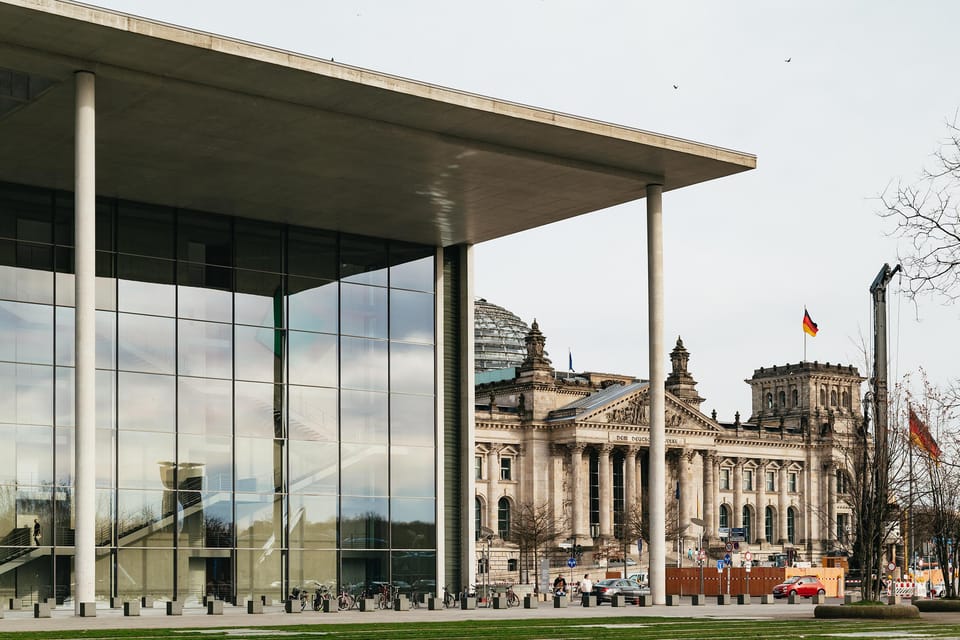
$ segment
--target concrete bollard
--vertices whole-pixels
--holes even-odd
[[[427,609],[431,611],[437,610],[442,607],[442,601],[432,594],[427,596],[426,601]]]
[[[112,609],[122,609],[124,602],[123,598],[119,597],[110,597],[109,602],[109,607]]]
[[[721,594],[717,596],[717,605],[721,606],[728,605],[732,604],[732,597],[728,594]]]
[[[681,603],[680,596],[675,594],[668,594],[666,597],[666,606],[679,606]]]
[[[554,597],[553,604],[554,608],[567,608],[569,601],[566,596],[555,595]]]
[[[790,592],[792,593],[788,594],[787,600],[788,604],[798,604],[799,602],[799,598],[796,593],[797,592]]]
[[[901,603],[901,596],[893,595],[892,596],[888,596],[887,603],[888,601],[888,605],[900,605]]]
[[[625,596],[621,594],[616,594],[611,597],[611,607],[624,607],[627,603]]]
[[[141,604],[142,608],[146,609],[150,609],[154,607],[154,599],[150,596],[143,596],[141,599]]]
[[[220,600],[213,600],[208,602],[207,607],[207,615],[223,615],[223,609],[224,603]]]
[[[79,617],[96,617],[96,602],[79,602]]]
[[[761,604],[767,605],[768,604],[774,604],[775,600],[772,594],[763,594],[761,597]]]
[[[706,606],[706,596],[703,594],[695,594],[692,596],[692,600],[691,604],[694,606]]]
[[[166,615],[171,616],[179,616],[183,615],[183,601],[179,600],[173,600],[165,602],[165,611]]]
[[[581,606],[586,607],[598,607],[598,596],[591,594],[581,594]]]
[[[739,594],[737,597],[737,601],[738,605],[747,605],[751,604],[751,598],[750,594]]]
[[[123,608],[124,616],[130,617],[131,616],[140,616],[141,612],[141,602],[136,600],[131,601],[125,601],[123,604]]]
[[[50,607],[51,611],[55,609],[57,605],[56,598],[47,598],[46,601],[47,605]]]
[[[493,597],[492,600],[493,608],[499,610],[508,608],[506,596],[498,594]]]
[[[9,598],[9,610],[13,611],[17,611],[22,610],[22,598]]]
[[[848,593],[844,595],[844,604],[847,605],[853,604],[853,603],[858,601],[859,599],[854,593]]]
[[[825,604],[826,600],[826,596],[822,594],[817,594],[812,597],[812,603],[816,605],[819,604]]]
[[[299,600],[295,600],[287,599],[284,605],[284,609],[285,613],[292,614],[297,614],[301,613],[301,608]],[[207,604],[207,606],[216,601],[210,600]]]
[[[638,606],[643,607],[650,607],[654,604],[652,595],[639,595]]]
[[[462,610],[475,610],[477,606],[477,600],[475,596],[471,596],[467,597],[461,597],[460,601]]]
[[[523,609],[537,609],[539,606],[539,599],[532,594],[525,594],[523,601]]]
[[[51,612],[49,604],[45,602],[38,602],[34,604],[34,618],[51,618]]]
[[[408,611],[410,608],[410,602],[405,595],[399,595],[393,599],[393,607],[392,607],[394,611]]]

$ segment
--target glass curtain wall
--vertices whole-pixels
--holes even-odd
[[[97,214],[97,597],[176,599],[198,604],[206,596],[230,600],[263,595],[282,599],[293,587],[362,590],[390,581],[407,590],[435,582],[436,554],[434,248],[122,201],[99,200]],[[0,324],[6,338],[0,348],[0,428],[5,438],[0,467],[0,597],[71,599],[73,546],[73,206],[72,195],[0,183]]]

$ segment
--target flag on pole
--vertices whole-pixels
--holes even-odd
[[[818,326],[812,319],[809,314],[805,308],[804,312],[803,323],[803,331],[812,337],[815,337],[818,332]]]
[[[568,369],[571,373],[572,372],[574,371],[572,357],[572,352],[568,347],[568,362],[569,360]]]
[[[941,453],[941,450],[925,425],[916,414],[911,406],[909,410],[909,424],[910,436],[912,444],[917,447],[924,450],[933,460],[938,461]]]

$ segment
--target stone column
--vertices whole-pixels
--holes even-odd
[[[779,534],[779,544],[783,545],[788,544],[787,513],[789,508],[788,495],[788,481],[787,477],[788,471],[788,461],[784,460],[780,461],[779,478],[778,524]]]
[[[756,473],[757,473],[757,512],[756,518],[757,524],[754,535],[754,540],[758,543],[765,542],[766,522],[766,508],[767,504],[766,487],[766,470],[767,460],[760,460]]]
[[[709,547],[710,543],[716,532],[716,507],[717,501],[715,476],[717,463],[716,454],[705,450],[700,452],[703,463],[703,480],[704,508],[703,519],[705,524],[703,538],[705,547]]]
[[[571,527],[573,535],[582,541],[588,537],[589,531],[585,521],[584,514],[588,512],[587,507],[589,500],[589,492],[584,492],[584,486],[582,469],[583,453],[585,449],[585,445],[581,443],[574,443],[567,446],[570,458],[571,484],[572,491],[570,496],[571,512]]]
[[[638,504],[637,469],[637,454],[638,448],[632,445],[625,448],[624,463],[624,502],[625,522],[629,522],[631,512],[633,511],[634,505]]]
[[[827,505],[828,515],[826,545],[827,548],[833,548],[837,546],[836,524],[837,506],[837,484],[836,480],[837,468],[836,464],[831,460],[824,464],[824,471],[827,476]]]
[[[663,337],[663,308],[664,304],[663,267],[662,184],[647,184],[646,189],[647,217],[648,304],[648,338],[650,423],[649,490],[649,510],[651,539],[649,546],[649,581],[653,603],[660,605],[666,604],[666,539],[661,532],[665,531],[665,483],[666,479],[665,458],[665,369],[664,360],[666,356]]]
[[[683,537],[683,546],[680,553],[685,553],[688,548],[695,547],[699,531],[699,527],[691,523],[691,519],[699,517],[696,507],[698,498],[698,494],[694,480],[694,469],[693,460],[696,454],[693,449],[685,448],[681,454],[679,467],[681,488],[680,515],[681,527],[686,526]]]
[[[490,447],[487,454],[487,478],[488,482],[487,499],[487,506],[488,520],[486,524],[495,534],[499,534],[498,523],[499,477],[499,457],[500,447],[491,443]]]
[[[733,476],[733,522],[732,527],[739,528],[743,526],[742,516],[743,510],[743,493],[742,489],[743,485],[743,459],[734,458],[735,465]]]
[[[611,459],[613,446],[609,444],[605,444],[598,447],[599,477],[599,497],[600,501],[599,520],[600,536],[604,539],[612,538],[612,518],[613,502],[612,489],[613,479]]]
[[[75,74],[75,272],[74,280],[75,295],[75,449],[74,453],[75,475],[74,499],[75,503],[75,615],[81,615],[81,604],[92,607],[95,600],[96,570],[95,522],[96,422],[95,357],[96,336],[95,295],[96,203],[95,108],[95,75],[81,70]],[[48,533],[52,545],[55,532]]]

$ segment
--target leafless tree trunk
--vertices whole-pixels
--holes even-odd
[[[512,522],[510,536],[511,540],[518,545],[521,557],[527,559],[527,563],[521,562],[520,566],[521,570],[526,569],[525,574],[520,577],[522,582],[529,584],[529,570],[531,563],[535,572],[542,551],[560,535],[559,523],[549,503],[543,503],[537,506],[529,501],[518,505]]]

